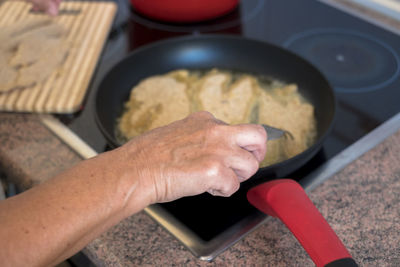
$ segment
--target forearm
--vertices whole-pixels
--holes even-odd
[[[114,161],[119,161],[114,152],[110,152],[93,159],[83,162],[70,170],[41,185],[13,198],[0,202],[0,219],[1,223],[0,236],[0,262],[16,266],[48,265],[62,259],[69,257],[81,249],[98,235],[127,216],[144,208],[148,203],[144,200],[137,200],[136,206],[131,204],[128,210],[126,207],[127,201],[135,191],[135,177],[126,177],[123,172]]]

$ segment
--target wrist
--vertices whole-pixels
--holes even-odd
[[[124,147],[119,148],[104,154],[107,158],[106,161],[110,168],[109,172],[115,184],[115,198],[125,217],[129,216],[142,210],[146,207],[154,202],[153,199],[154,198],[149,181],[149,177],[143,169],[144,164],[140,159],[136,152],[130,151]]]

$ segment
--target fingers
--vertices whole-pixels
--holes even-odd
[[[239,189],[240,183],[235,172],[231,168],[227,168],[224,164],[216,162],[209,166],[212,166],[208,171],[209,176],[207,177],[209,181],[212,181],[210,186],[207,192],[214,196],[218,196],[229,197]]]
[[[61,0],[46,0],[44,1],[32,1],[33,5],[32,9],[35,11],[42,11],[52,16],[56,16],[57,15],[59,10],[59,6],[61,2]]]
[[[52,16],[56,16],[57,15],[59,10],[59,6],[60,2],[58,1],[51,1],[48,6],[47,9],[48,10],[45,10],[48,14]]]
[[[251,124],[242,124],[233,126],[231,126],[237,130],[235,130],[236,134],[233,137],[237,145],[246,150],[252,153],[256,159],[260,162],[264,159],[266,151],[267,134],[263,127],[259,125]]]
[[[217,183],[215,183],[213,188],[209,189],[208,192],[214,195],[225,196],[229,196],[237,190],[238,190],[240,183],[246,180],[255,174],[259,168],[259,164],[264,158],[266,150],[266,142],[267,138],[265,130],[261,127],[257,125],[245,124],[232,126],[221,124],[211,131],[211,136],[222,136],[222,139],[219,144],[214,145],[220,149],[215,148],[213,151],[217,159],[221,159],[226,170],[220,173],[220,177],[215,177]]]
[[[214,126],[208,129],[209,137],[219,141],[214,144],[213,153],[217,156],[215,160],[220,159],[223,163],[223,167],[227,169],[220,172],[218,177],[214,177],[217,181],[208,192],[214,195],[225,196],[229,196],[239,188],[241,182],[245,181],[256,173],[259,168],[259,163],[264,159],[266,151],[266,146],[267,134],[262,126],[251,124],[229,125],[217,119],[211,114],[207,112],[201,112],[191,115],[198,119],[205,119],[214,123]]]
[[[142,168],[147,167],[149,175],[155,178],[151,180],[158,186],[153,186],[158,196],[155,201],[160,202],[170,201],[185,196],[190,196],[207,192],[216,196],[230,196],[239,189],[240,183],[251,177],[259,169],[259,163],[263,160],[266,149],[266,132],[262,127],[250,124],[235,125],[231,126],[217,119],[210,112],[196,112],[189,116],[166,126],[160,127],[132,140],[127,147],[135,153],[128,153],[135,156],[137,164]],[[150,180],[145,177],[141,177],[147,182]],[[138,149],[143,152],[137,154]],[[148,149],[150,145],[153,149]],[[155,191],[151,188],[150,192]]]
[[[235,152],[232,151],[231,155],[228,155],[225,159],[226,163],[225,164],[234,171],[240,183],[248,179],[256,173],[259,168],[259,162],[252,152],[250,152],[242,148],[237,148]]]

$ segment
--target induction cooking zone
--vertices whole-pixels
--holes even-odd
[[[60,119],[81,138],[99,153],[108,149],[105,141],[94,122],[93,107],[94,94],[100,80],[116,61],[123,58],[131,51],[143,45],[159,40],[183,35],[222,34],[232,34],[265,41],[287,49],[306,59],[317,67],[326,77],[336,92],[338,105],[334,128],[315,157],[294,173],[288,176],[300,181],[310,180],[311,174],[318,172],[320,166],[334,160],[336,155],[356,142],[393,116],[400,112],[400,83],[399,72],[400,38],[396,34],[324,2],[307,0],[283,0],[277,1],[243,0],[236,10],[223,17],[202,23],[190,24],[170,24],[152,20],[132,11],[124,23],[117,25],[112,32],[94,78],[87,101],[81,112],[71,117],[61,116]],[[260,179],[251,179],[242,184],[240,191],[228,198],[213,197],[207,194],[184,198],[170,203],[158,204],[147,208],[146,212],[191,250],[195,256],[209,261],[250,232],[266,220],[267,216],[259,212],[248,203],[246,197],[247,190],[255,185]],[[281,177],[273,174],[269,177],[262,177],[264,181]]]

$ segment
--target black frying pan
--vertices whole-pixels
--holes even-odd
[[[256,176],[265,177],[271,175],[282,177],[291,173],[303,165],[317,153],[327,135],[331,130],[334,118],[336,101],[333,90],[320,72],[305,60],[281,48],[262,42],[234,36],[210,35],[205,35],[170,39],[152,44],[136,50],[119,63],[105,76],[98,89],[95,104],[95,116],[99,127],[111,147],[116,147],[120,145],[115,138],[116,119],[121,115],[124,102],[128,99],[132,87],[145,78],[157,74],[163,74],[172,70],[184,68],[189,69],[206,69],[215,68],[226,69],[270,76],[288,83],[298,83],[300,93],[314,105],[317,124],[317,140],[310,148],[298,155],[282,162],[260,169]]]

